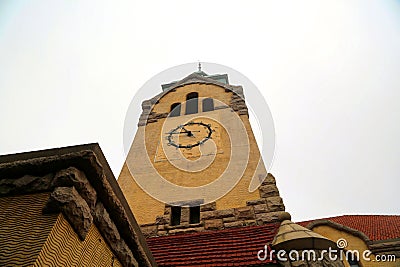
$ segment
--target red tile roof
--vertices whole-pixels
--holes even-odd
[[[148,238],[147,242],[152,253],[159,267],[174,266],[174,267],[193,266],[212,266],[216,267],[233,266],[252,266],[275,262],[270,260],[260,261],[257,256],[258,251],[263,249],[266,244],[272,241],[279,228],[280,223],[272,223],[261,226],[252,226],[212,231],[207,231],[189,234],[174,235]]]
[[[400,238],[400,216],[396,215],[345,215],[341,216],[313,220],[301,222],[297,223],[305,227],[310,223],[314,221],[324,220],[328,220],[338,224],[340,224],[359,231],[365,234],[369,239],[373,241]]]

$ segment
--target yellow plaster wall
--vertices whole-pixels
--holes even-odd
[[[81,241],[78,236],[63,215],[60,214],[44,245],[41,250],[37,259],[33,266],[81,266],[106,267],[113,266],[117,267],[122,266],[118,260],[114,256],[109,247],[94,224],[93,223],[84,241]]]
[[[132,176],[126,163],[124,163],[120,174],[118,180],[119,186],[120,186],[127,201],[131,209],[134,214],[135,218],[140,225],[150,223],[154,223],[155,219],[157,215],[163,215],[164,211],[165,204],[155,199],[148,194],[137,184]]]
[[[230,139],[221,126],[220,136],[219,149],[224,153],[217,153],[214,161],[206,170],[199,172],[189,172],[177,169],[169,161],[161,161],[153,162],[153,166],[168,180],[175,184],[192,187],[203,185],[209,183],[218,178],[228,165],[230,159],[231,149]],[[165,204],[154,199],[145,193],[135,182],[125,163],[118,178],[118,182],[139,224],[143,224],[154,223],[155,219],[157,215],[163,215]],[[251,193],[248,190],[249,184],[260,158],[259,150],[252,130],[247,115],[239,115],[240,118],[246,130],[249,139],[250,149],[250,154],[248,164],[243,176],[233,190],[218,200],[216,201],[217,209],[225,209],[237,207],[246,206],[246,201],[260,198],[258,190]],[[199,84],[190,84],[185,86],[177,88],[175,92],[171,92],[163,96],[153,108],[153,112],[160,113],[168,113],[172,104],[177,102],[184,103],[186,100],[186,95],[191,92],[198,92],[199,98],[204,97],[210,97],[218,100],[229,106],[233,92],[226,92],[224,88],[215,85]],[[146,149],[150,159],[154,159],[157,154],[157,149],[160,143],[160,138],[165,138],[162,134],[162,128],[165,119],[160,119],[156,122],[147,124],[145,130]],[[206,114],[210,112],[201,113],[201,101],[199,101],[199,111],[198,115]],[[181,115],[185,110],[185,105],[182,104]],[[212,121],[212,128],[219,124]],[[217,103],[215,106],[221,105]]]
[[[346,250],[358,250],[360,254],[360,263],[362,267],[383,267],[381,266],[390,267],[400,267],[400,259],[395,262],[377,262],[374,255],[370,255],[371,261],[367,261],[363,259],[362,255],[363,251],[368,250],[367,246],[363,240],[349,233],[342,231],[336,229],[326,225],[322,225],[320,226],[316,226],[311,230],[326,237],[335,242],[339,239],[343,238],[347,241],[347,245]],[[350,267],[347,261],[344,261],[346,267]]]

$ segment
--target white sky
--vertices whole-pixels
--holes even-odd
[[[287,209],[295,221],[344,214],[399,214],[397,195],[399,191],[400,141],[400,1],[336,1],[139,1],[135,2],[109,1],[4,1],[0,2],[0,154],[5,154],[94,142],[99,143],[117,177],[124,160],[123,143],[123,130],[126,111],[135,92],[151,77],[167,68],[198,60],[226,65],[246,75],[263,93],[274,117],[277,142],[275,161],[272,170]]]

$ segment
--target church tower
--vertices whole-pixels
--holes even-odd
[[[202,71],[199,63],[199,70],[178,81],[161,85],[162,93],[142,103],[142,112],[135,137],[119,177],[118,182],[145,236],[156,236],[240,227],[251,225],[260,225],[276,221],[284,211],[284,206],[273,176],[266,171],[249,120],[248,110],[244,98],[243,88],[239,85],[230,85],[228,74],[216,74],[210,75]]]

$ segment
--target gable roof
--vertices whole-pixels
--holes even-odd
[[[331,217],[328,218],[312,220],[297,223],[305,227],[310,228],[320,225],[329,224],[328,221],[353,229],[358,231],[365,235],[369,240],[374,241],[393,239],[400,238],[400,215],[345,215],[341,216]]]
[[[80,238],[84,240],[90,226],[94,223],[120,262],[125,266],[131,266],[135,264],[142,266],[157,266],[148,248],[146,241],[120,188],[98,144],[94,143],[82,145],[0,156],[0,198],[8,205],[19,205],[23,196],[28,195],[26,203],[30,201],[39,202],[40,193],[47,192],[47,202],[40,202],[46,206],[40,207],[40,216],[35,220],[42,220],[51,214],[63,212],[72,227]],[[1,217],[8,216],[7,209],[0,206]],[[29,211],[21,213],[26,219],[29,214],[31,222],[35,222]],[[29,223],[25,224],[19,219],[19,226],[24,227],[32,227]],[[28,208],[36,209],[38,205],[32,205]],[[13,204],[9,199],[14,195]],[[7,233],[9,230],[0,232]]]
[[[257,256],[258,251],[263,250],[265,245],[272,241],[278,230],[280,223],[272,223],[261,226],[251,226],[213,231],[207,231],[189,234],[174,235],[148,238],[147,242],[159,267],[174,266],[178,267],[191,266],[217,266],[221,267],[228,266],[259,266],[262,264],[273,263],[273,260],[260,261]]]

